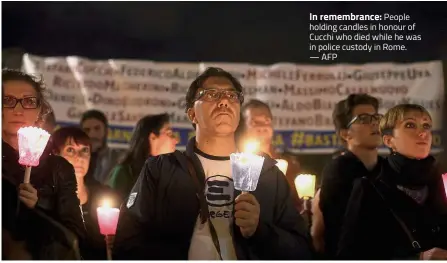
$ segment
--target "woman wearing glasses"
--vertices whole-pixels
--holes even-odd
[[[13,211],[6,211],[8,220],[2,220],[2,227],[15,234],[25,236],[33,236],[32,232],[40,227],[26,221],[28,217],[24,214],[27,209],[37,209],[42,210],[76,234],[81,240],[85,235],[85,230],[79,208],[79,201],[76,196],[76,180],[72,166],[62,158],[50,155],[48,151],[43,153],[38,166],[32,169],[30,183],[23,183],[25,168],[17,162],[19,158],[17,132],[21,127],[30,126],[39,126],[45,115],[44,109],[49,107],[44,107],[43,93],[44,87],[42,81],[38,80],[31,76],[15,70],[3,69],[2,74],[2,94],[3,98],[2,113],[2,172],[3,190],[7,186],[16,187],[18,199],[8,199],[7,202],[18,202],[7,207],[18,207]],[[45,236],[40,236],[38,242],[32,242],[33,247],[29,247],[35,259],[44,259],[42,255],[44,249],[40,246],[45,243]]]
[[[53,153],[66,159],[74,168],[76,176],[77,188],[76,192],[81,206],[80,206],[87,231],[87,241],[82,249],[84,259],[90,260],[95,259],[106,259],[106,251],[104,237],[100,234],[99,229],[96,209],[106,200],[112,207],[119,207],[120,202],[117,197],[109,187],[101,185],[95,178],[86,177],[89,166],[91,154],[91,141],[87,134],[79,128],[75,127],[64,127],[55,131],[51,138],[51,148]]]
[[[403,104],[390,109],[381,120],[380,129],[384,143],[392,152],[382,164],[379,175],[372,178],[362,178],[355,181],[354,185],[346,211],[339,242],[337,256],[341,259],[384,260],[399,259],[447,259],[447,204],[447,200],[443,187],[441,173],[435,164],[435,160],[430,154],[432,139],[432,119],[426,109],[419,105],[409,104]]]
[[[145,162],[150,156],[157,156],[163,154],[170,153],[175,151],[175,147],[178,142],[177,138],[173,134],[169,121],[169,115],[164,114],[146,116],[139,120],[134,131],[130,142],[130,146],[120,163],[112,170],[110,179],[109,180],[109,185],[119,193],[122,198],[127,198],[127,197],[136,181]]]

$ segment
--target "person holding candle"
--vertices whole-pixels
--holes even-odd
[[[436,259],[447,260],[447,198],[444,192],[441,174],[435,160],[430,154],[432,142],[432,119],[428,111],[420,105],[410,104],[402,104],[389,109],[379,124],[384,144],[390,149],[391,153],[381,165],[380,173],[375,177],[355,179],[354,185],[345,215],[346,219],[343,223],[337,251],[337,258],[344,259],[378,260],[407,259]]]
[[[8,211],[13,215],[18,215],[14,223],[18,224],[16,229],[20,230],[22,224],[33,224],[26,221],[27,216],[22,216],[21,209],[22,204],[30,209],[40,209],[64,225],[81,239],[85,236],[85,230],[79,208],[79,201],[76,196],[76,181],[73,167],[63,158],[52,155],[47,150],[42,154],[39,165],[31,170],[31,183],[23,183],[25,168],[19,164],[18,141],[17,133],[20,128],[28,126],[39,126],[46,114],[43,110],[43,94],[44,86],[42,81],[20,71],[7,69],[2,69],[2,94],[3,98],[2,117],[2,178],[18,188],[20,204],[16,211]],[[7,202],[14,202],[14,200],[3,200]]]
[[[294,199],[296,209],[301,213],[303,210],[303,203],[297,193],[294,182],[296,175],[300,173],[301,168],[296,156],[291,155],[286,152],[282,154],[275,150],[273,144],[273,137],[274,133],[272,121],[273,115],[269,106],[263,101],[252,99],[244,104],[241,109],[241,116],[239,125],[236,134],[236,139],[238,146],[238,148],[243,149],[244,145],[247,141],[256,141],[259,143],[259,147],[258,151],[267,154],[272,158],[277,160],[279,162],[287,162],[287,171],[285,174],[287,180],[291,188],[291,193]]]
[[[135,183],[142,168],[147,158],[151,156],[157,156],[161,154],[169,153],[174,151],[178,140],[174,135],[169,122],[169,115],[165,114],[161,114],[157,115],[148,115],[139,120],[134,130],[129,144],[129,148],[120,162],[112,171],[108,184],[111,187],[121,195],[121,197],[126,198],[130,193],[130,191]]]
[[[120,200],[111,188],[100,183],[91,176],[86,176],[89,167],[91,152],[91,141],[87,134],[77,127],[63,127],[55,131],[52,136],[50,143],[53,154],[64,157],[74,167],[76,176],[77,186],[77,195],[80,201],[81,209],[83,213],[83,217],[87,231],[87,237],[85,246],[83,248],[83,257],[88,260],[97,259],[106,259],[104,238],[99,231],[96,208],[100,206],[104,198],[108,199],[115,208],[121,204]]]
[[[365,176],[372,176],[376,174],[380,171],[380,165],[382,158],[378,156],[378,148],[382,143],[378,125],[380,120],[381,116],[378,112],[379,102],[376,98],[365,94],[351,94],[346,99],[342,100],[336,104],[332,115],[336,132],[343,142],[345,150],[344,154],[333,159],[323,168],[321,187],[317,193],[319,197],[317,201],[319,206],[313,206],[314,210],[318,207],[321,209],[321,214],[318,210],[314,215],[313,222],[319,223],[311,228],[315,248],[319,249],[324,248],[324,251],[317,251],[322,254],[327,258],[334,258],[336,254],[340,229],[344,216],[344,211],[350,195],[354,178],[359,178]],[[324,218],[315,218],[320,216]]]
[[[302,218],[294,208],[289,185],[284,176],[275,165],[275,161],[266,155],[256,190],[247,194],[235,190],[232,177],[230,155],[237,151],[234,134],[239,122],[240,106],[243,101],[242,85],[229,73],[219,68],[208,68],[192,82],[186,96],[186,112],[196,131],[196,137],[191,138],[184,153],[178,151],[149,158],[143,168],[138,179],[121,211],[115,242],[114,259],[151,259],[214,260],[218,259],[231,260],[255,259],[259,260],[276,259],[310,259],[312,255],[309,236]]]

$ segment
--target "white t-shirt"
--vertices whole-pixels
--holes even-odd
[[[237,260],[232,238],[234,189],[231,170],[230,157],[218,157],[207,155],[203,153],[198,153],[197,155],[203,167],[205,175],[205,197],[207,201],[211,220],[216,231],[219,241],[222,258],[224,260]],[[212,239],[209,228],[208,221],[201,225],[200,214],[197,219],[189,250],[189,260],[219,260],[219,256]]]

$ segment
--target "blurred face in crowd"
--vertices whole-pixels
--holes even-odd
[[[418,111],[410,111],[405,113],[402,119],[398,120],[393,131],[393,135],[385,135],[383,138],[385,144],[394,151],[399,153],[409,158],[420,159],[426,158],[430,153],[432,142],[432,121],[429,115],[426,113]]]
[[[91,154],[91,150],[89,145],[77,144],[71,137],[66,140],[64,145],[60,151],[60,156],[64,157],[74,168],[75,170],[76,177],[81,178],[85,176],[88,170]]]
[[[245,136],[250,139],[255,139],[263,143],[271,143],[273,135],[273,131],[272,118],[270,111],[265,107],[250,107],[245,110],[244,115],[245,122],[246,132]]]
[[[3,99],[2,128],[3,132],[10,135],[16,135],[18,130],[22,127],[31,126],[35,126],[39,116],[41,108],[40,107],[40,102],[38,98],[37,93],[34,87],[25,81],[11,81],[13,80],[3,83]]]
[[[229,134],[234,133],[238,125],[240,117],[240,105],[241,95],[235,88],[230,80],[224,77],[209,77],[198,90],[196,94],[196,100],[193,107],[188,110],[188,115],[191,121],[197,125],[196,129],[200,132],[210,135],[217,136],[226,136]]]
[[[82,124],[82,128],[86,134],[90,137],[92,144],[92,152],[96,152],[104,146],[106,134],[106,130],[107,128],[103,122],[99,120],[94,118],[89,118],[91,119],[86,119]]]
[[[374,149],[380,146],[382,142],[382,140],[379,129],[379,125],[381,117],[376,111],[372,105],[365,104],[363,105],[359,105],[355,107],[352,114],[353,118],[347,129],[341,131],[341,135],[346,141],[348,145],[353,146],[371,149]]]
[[[177,138],[173,133],[172,129],[169,123],[165,123],[167,124],[164,124],[158,135],[151,133],[149,136],[150,147],[152,156],[155,156],[163,154],[170,153],[175,151],[176,144],[178,143],[178,139]]]

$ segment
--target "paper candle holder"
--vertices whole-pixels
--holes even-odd
[[[232,175],[235,189],[240,191],[247,192],[255,191],[257,187],[258,182],[263,165],[264,161],[264,157],[260,156],[250,153],[232,153],[230,156],[232,171]]]
[[[294,181],[297,192],[300,198],[307,199],[313,198],[315,195],[315,189],[316,179],[315,175],[307,174],[299,174],[295,179]]]
[[[286,175],[288,167],[288,162],[286,160],[282,159],[276,159],[277,162],[276,165],[283,173],[285,175]]]
[[[23,127],[18,130],[18,136],[19,158],[19,164],[27,166],[34,166],[34,167],[39,165],[39,160],[42,154],[45,149],[47,144],[50,137],[50,134],[44,130],[36,127]]]
[[[98,207],[97,210],[98,222],[101,234],[106,236],[111,235],[115,235],[117,227],[120,211],[118,208],[102,207]]]

